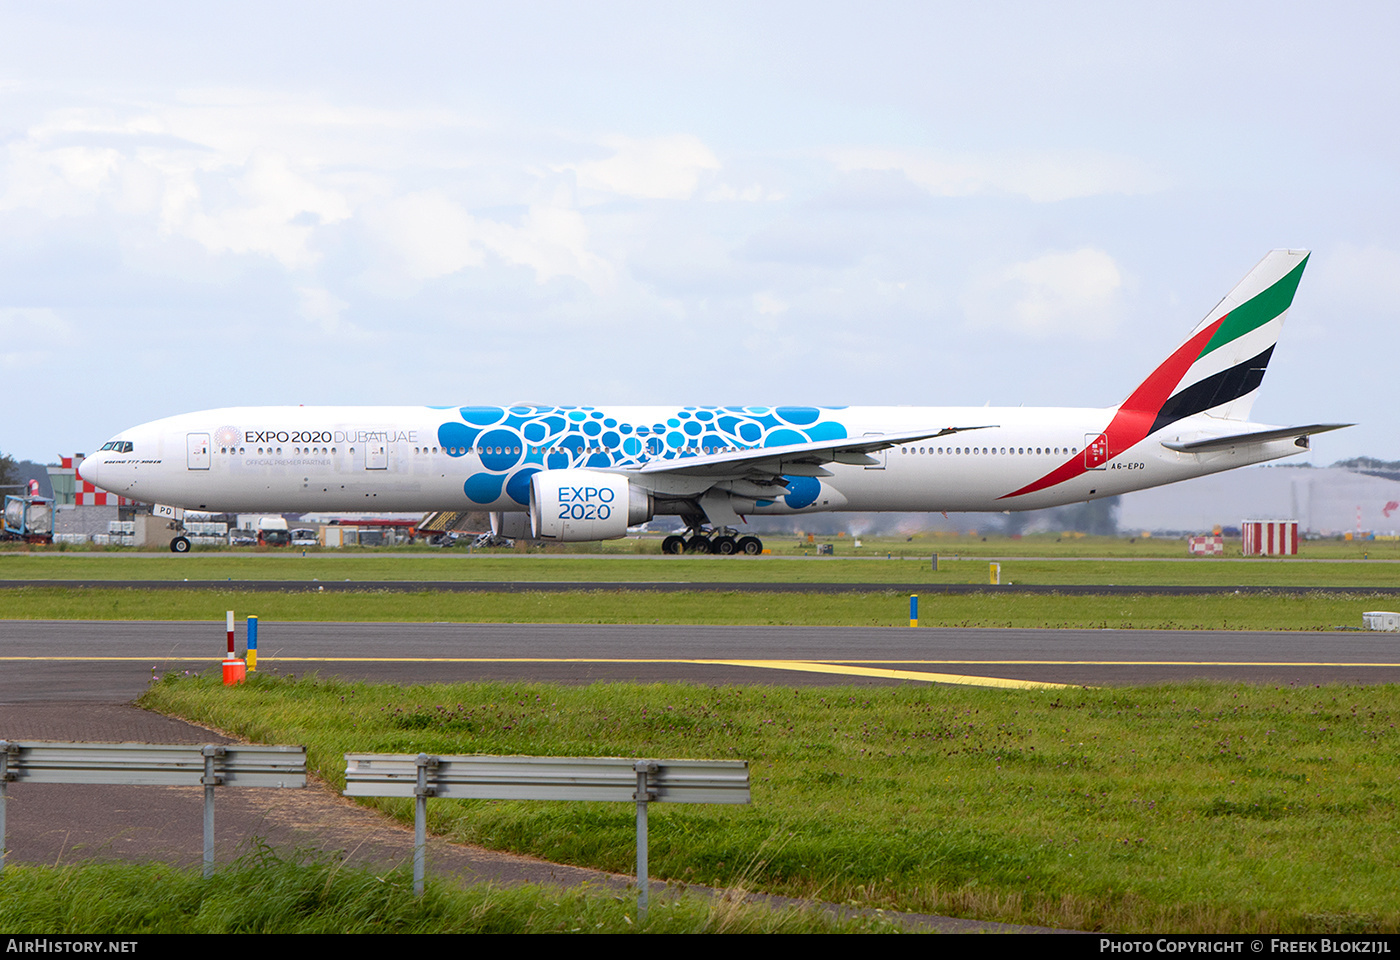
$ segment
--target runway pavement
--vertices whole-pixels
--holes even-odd
[[[942,682],[1005,686],[1046,684],[1111,685],[1208,678],[1258,683],[1400,682],[1400,635],[1357,632],[1280,632],[618,625],[263,622],[260,629],[259,669],[401,683],[494,679],[575,682],[609,681],[800,684]],[[140,694],[154,673],[215,668],[226,644],[223,622],[115,621],[0,621],[0,703],[64,700],[126,701]]]

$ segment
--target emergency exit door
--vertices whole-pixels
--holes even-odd
[[[387,440],[378,439],[369,441],[366,447],[366,458],[365,462],[367,470],[387,470],[388,463]]]
[[[192,433],[187,435],[187,468],[191,470],[206,470],[210,469],[211,454],[210,435],[206,433]]]
[[[1108,457],[1108,444],[1106,433],[1095,435],[1086,435],[1084,453],[1084,464],[1086,469],[1095,469],[1100,470],[1105,469],[1105,464]]]

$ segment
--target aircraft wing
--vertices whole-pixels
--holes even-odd
[[[1201,453],[1227,449],[1241,445],[1293,438],[1299,447],[1307,447],[1307,438],[1313,434],[1349,427],[1354,424],[1315,424],[1303,426],[1281,428],[1210,438],[1182,443],[1163,442],[1163,446],[1176,451],[1186,453]]]
[[[642,475],[663,473],[719,478],[757,474],[773,476],[801,471],[804,475],[820,476],[829,474],[820,468],[823,464],[835,462],[866,466],[878,462],[869,456],[871,452],[906,443],[946,436],[970,430],[988,429],[996,425],[958,426],[893,433],[867,434],[862,436],[769,447],[736,449],[727,452],[651,461],[638,469]]]

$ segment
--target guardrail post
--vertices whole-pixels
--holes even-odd
[[[9,767],[11,754],[17,752],[18,746],[5,741],[0,741],[0,873],[4,870],[6,850],[6,822],[7,782],[15,776]]]
[[[746,762],[684,759],[656,761],[601,757],[588,758],[472,755],[346,754],[346,797],[413,797],[417,802],[415,814],[415,894],[422,893],[426,839],[426,798],[633,802],[637,809],[637,865],[639,889],[639,917],[644,920],[649,898],[647,809],[651,802],[746,804],[751,800]]]
[[[637,880],[638,884],[638,922],[644,921],[647,913],[649,888],[648,871],[648,801],[655,798],[648,781],[649,774],[658,773],[659,767],[655,761],[639,760],[634,763],[634,770],[637,776],[636,803]]]
[[[4,808],[6,785],[9,781],[42,784],[107,784],[137,786],[203,786],[203,876],[207,879],[213,875],[215,844],[214,821],[214,787],[300,788],[306,785],[305,747],[205,744],[98,743],[54,741],[0,741],[0,870],[4,865],[5,815]]]
[[[435,793],[427,783],[427,772],[430,767],[437,768],[438,758],[419,753],[415,759],[416,773],[415,802],[414,888],[415,896],[422,896],[424,892],[425,876],[426,822],[427,798]]]
[[[207,744],[200,749],[204,760],[204,772],[201,781],[204,786],[204,805],[203,814],[204,826],[203,849],[203,878],[208,879],[212,877],[214,866],[214,787],[221,781],[215,772],[215,758],[223,756],[225,749],[222,745]]]

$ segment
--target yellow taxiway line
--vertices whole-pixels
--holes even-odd
[[[1066,689],[1082,685],[906,669],[911,666],[931,667],[974,666],[1127,666],[1337,668],[1398,668],[1400,663],[1360,663],[1277,661],[1045,660],[868,660],[834,661],[665,658],[417,657],[284,657],[263,653],[263,664],[371,663],[514,664],[597,664],[614,665],[683,664],[705,666],[730,666],[750,668],[1013,689]],[[0,656],[0,662],[177,662],[208,663],[215,659],[207,656]],[[899,664],[904,670],[887,665]]]
[[[957,666],[961,665],[1000,666],[1038,665],[1051,666],[1109,666],[1318,667],[1400,668],[1400,662],[1259,661],[1093,660],[993,659],[928,660],[910,659],[876,660],[743,660],[739,659],[551,657],[334,657],[289,656],[260,651],[260,660],[290,662],[336,663],[540,663],[655,664],[671,663],[763,666],[777,664],[792,665],[811,664],[838,667],[845,664],[856,665],[910,664],[934,666]],[[0,655],[0,662],[130,662],[173,661],[204,662],[223,657],[152,654],[147,656]]]

